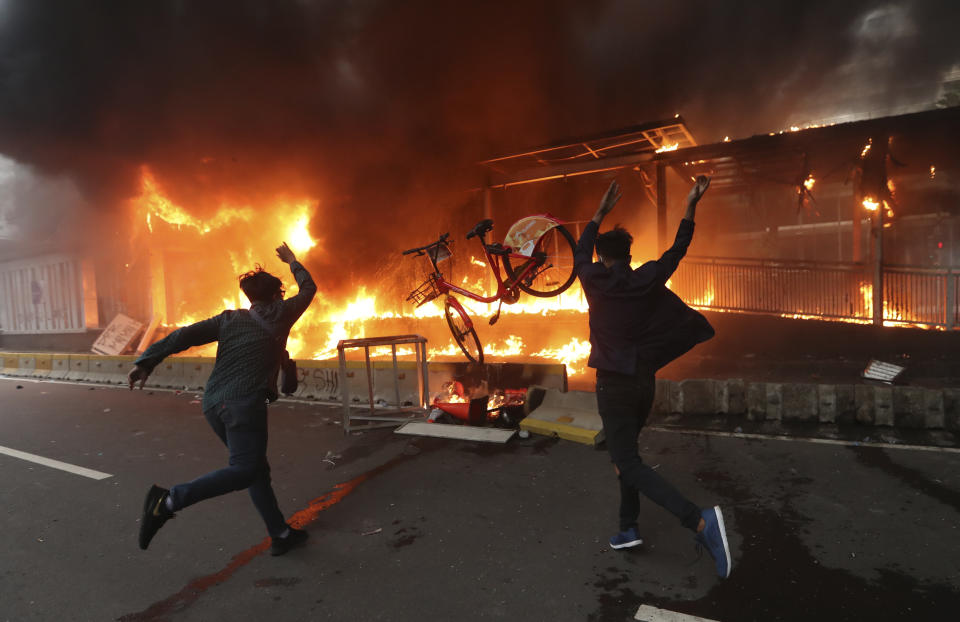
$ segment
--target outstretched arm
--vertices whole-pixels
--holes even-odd
[[[710,178],[705,176],[698,176],[686,199],[686,212],[684,218],[681,222],[673,244],[661,257],[658,261],[658,280],[664,283],[669,279],[676,270],[681,260],[685,255],[692,238],[694,229],[694,217],[697,204],[706,191],[710,184]]]
[[[592,219],[584,228],[574,253],[574,260],[575,270],[578,274],[581,268],[592,263],[593,253],[599,226],[604,218],[613,208],[622,195],[618,182],[614,180],[607,189],[595,214]]]
[[[317,288],[309,273],[297,260],[289,246],[285,242],[276,249],[278,258],[288,264],[298,286],[298,291],[296,295],[284,301],[284,306],[291,322],[295,322],[306,310],[316,293]]]
[[[185,350],[191,347],[213,342],[218,340],[219,334],[219,315],[176,330],[163,339],[151,345],[135,362],[135,366],[128,374],[128,380],[131,390],[138,381],[141,389],[154,368],[166,357]]]
[[[696,178],[695,183],[688,194],[686,200],[686,210],[684,218],[693,222],[697,204],[709,187],[711,178],[706,176],[701,175]]]
[[[619,200],[622,194],[618,181],[614,180],[609,186],[601,200],[601,202],[592,220],[595,223],[599,226],[604,218],[613,208]]]

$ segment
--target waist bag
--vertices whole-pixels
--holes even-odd
[[[298,380],[296,363],[290,356],[285,346],[286,336],[282,334],[278,334],[256,311],[251,308],[248,313],[273,337],[276,344],[279,356],[279,380],[280,392],[286,395],[291,395],[295,393],[298,387]],[[277,397],[277,383],[275,379],[270,390],[270,401],[275,401]]]

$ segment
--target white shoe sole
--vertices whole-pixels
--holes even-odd
[[[625,543],[617,545],[611,543],[610,545],[613,549],[617,550],[625,548],[629,548],[637,546],[642,544],[642,539],[638,539]]]
[[[727,571],[723,578],[728,578],[732,569],[732,565],[729,546],[727,538],[723,516],[719,506],[714,506],[714,510],[717,518],[718,526],[721,535],[727,566]]]

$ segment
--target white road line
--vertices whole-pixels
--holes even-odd
[[[716,622],[718,621],[657,608],[642,604],[633,619],[645,622]]]
[[[656,425],[644,426],[644,429],[659,432],[721,437],[747,439],[770,440],[811,443],[816,444],[892,449],[950,453],[960,453],[960,448],[891,443],[864,442],[830,439],[748,433],[741,433],[701,430],[686,428],[673,428]]]
[[[0,454],[4,454],[16,458],[72,473],[78,475],[96,480],[100,480],[112,477],[112,475],[59,461],[12,449],[0,445]]]

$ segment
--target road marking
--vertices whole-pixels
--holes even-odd
[[[68,472],[93,479],[100,480],[112,477],[112,475],[63,462],[12,449],[0,445],[0,454],[4,454],[16,458]]]
[[[633,619],[645,622],[716,622],[718,621],[657,608],[642,604]]]
[[[850,441],[846,440],[828,439],[749,433],[741,433],[701,430],[686,428],[673,428],[656,425],[644,426],[644,429],[660,432],[745,439],[772,440],[843,446],[905,450],[951,453],[960,453],[960,448],[893,443]]]

